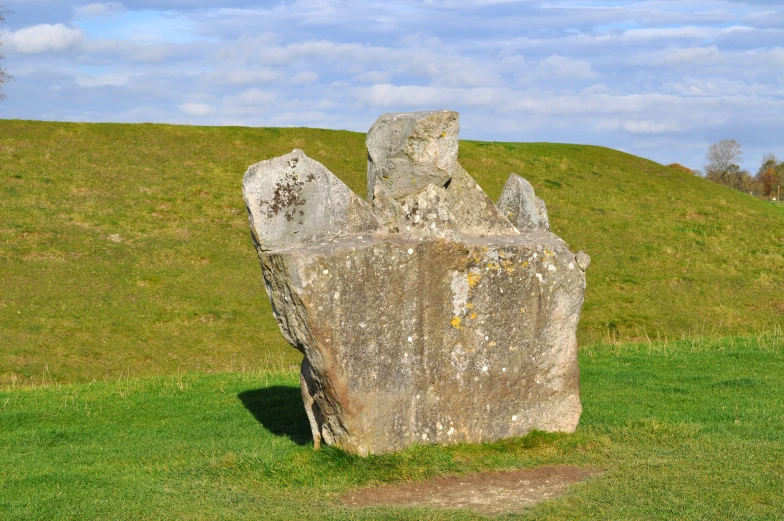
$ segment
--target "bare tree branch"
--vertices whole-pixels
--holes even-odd
[[[733,166],[737,167],[737,163],[741,160],[741,145],[733,139],[729,140],[723,140],[717,143],[711,145],[706,156],[709,162],[705,167],[706,171],[720,172],[725,174],[729,172]]]
[[[7,98],[2,89],[4,84],[6,84],[11,78],[4,69],[0,66],[0,101]],[[0,23],[5,22],[6,9],[4,5],[0,3]],[[4,59],[4,55],[0,54],[0,59]],[[3,43],[0,39],[0,45]]]

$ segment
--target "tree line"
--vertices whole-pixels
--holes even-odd
[[[773,154],[765,154],[757,171],[754,175],[739,166],[742,152],[742,145],[733,139],[720,141],[711,145],[706,155],[708,162],[705,166],[705,178],[718,184],[762,198],[770,200],[778,200],[784,190],[784,160],[780,160]],[[696,175],[703,175],[700,170],[691,170],[675,163],[669,166],[684,170],[690,171]]]

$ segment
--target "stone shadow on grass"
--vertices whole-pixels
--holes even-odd
[[[312,443],[312,435],[308,419],[303,405],[300,387],[280,386],[274,386],[239,393],[238,397],[244,406],[263,427],[275,435],[287,437],[298,445],[307,445]]]

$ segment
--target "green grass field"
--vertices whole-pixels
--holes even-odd
[[[363,519],[456,520],[481,519],[470,512],[391,508],[349,509],[336,502],[340,494],[354,487],[427,478],[439,474],[533,467],[542,464],[591,465],[605,472],[571,488],[568,494],[507,519],[640,519],[784,519],[784,378],[784,337],[780,333],[759,338],[592,347],[581,352],[583,417],[575,435],[534,433],[525,438],[478,446],[416,447],[396,455],[360,458],[329,449],[313,451],[294,372],[186,374],[83,384],[11,389],[0,393],[0,515],[4,520],[275,519]]]
[[[579,333],[584,412],[575,435],[534,433],[524,438],[476,446],[416,447],[395,455],[357,458],[332,449],[313,450],[297,384],[298,353],[284,343],[272,316],[250,239],[240,184],[247,165],[299,148],[323,163],[363,196],[366,158],[362,134],[323,130],[54,123],[0,120],[0,520],[126,519],[479,519],[473,513],[407,509],[348,509],[337,504],[338,496],[354,487],[495,469],[518,469],[549,463],[602,467],[604,473],[571,488],[568,494],[509,519],[784,519],[784,333],[784,209],[644,159],[600,147],[538,143],[461,142],[460,161],[494,199],[511,171],[527,177],[547,203],[554,232],[593,257]]]
[[[241,193],[241,179],[248,165],[299,148],[328,167],[358,193],[364,196],[366,155],[362,133],[307,129],[214,128],[156,125],[80,124],[0,120],[0,386],[16,381],[41,382],[44,377],[67,383],[193,370],[210,371],[263,368],[271,361],[295,362],[298,354],[285,344],[272,317],[251,243]],[[460,142],[460,161],[493,198],[498,197],[508,174],[513,171],[527,177],[548,205],[554,232],[593,257],[579,336],[582,345],[607,340],[750,334],[779,324],[784,310],[784,209],[638,157],[599,147],[537,143],[529,144]]]

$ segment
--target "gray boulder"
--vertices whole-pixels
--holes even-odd
[[[438,111],[385,114],[376,121],[367,134],[366,142],[368,153],[367,193],[371,197],[376,186],[380,184],[391,197],[396,199],[421,190],[429,183],[441,188],[452,178],[452,171],[457,163],[459,121],[456,111]]]
[[[280,158],[252,166],[244,181],[245,199],[267,291],[285,340],[302,352],[301,389],[316,448],[324,443],[361,455],[394,451],[419,443],[482,442],[523,435],[532,430],[573,432],[581,414],[576,332],[585,288],[585,275],[576,257],[562,240],[541,227],[517,229],[456,162],[449,165],[450,182],[408,175],[399,164],[390,170],[389,179],[413,176],[420,189],[404,192],[385,180],[372,184],[371,204],[361,203],[322,166],[296,151],[299,162],[293,166]],[[428,121],[434,113],[403,115],[402,121],[428,122],[427,132],[405,134],[410,150],[438,150],[440,137],[457,128],[456,115]],[[419,172],[431,172],[444,162],[441,154],[419,155]],[[399,140],[386,145],[375,135],[375,150],[400,151]],[[304,196],[287,195],[293,183]],[[380,164],[387,163],[388,155],[375,154]],[[386,114],[379,129],[395,118]],[[440,133],[433,120],[443,125]]]
[[[302,150],[296,149],[289,154],[254,164],[247,171],[243,180],[243,194],[248,211],[254,244],[263,251],[291,248],[328,238],[360,233],[372,233],[384,229],[368,204],[354,193],[339,179],[321,164],[307,157]]]
[[[368,148],[368,198],[382,221],[392,230],[405,236],[451,238],[517,235],[517,231],[476,182],[457,162],[457,133],[459,129],[458,114],[452,111],[431,111],[399,114],[386,114],[380,117],[368,133],[366,141]]]
[[[504,215],[519,229],[537,229],[550,231],[549,219],[544,201],[535,196],[534,189],[528,181],[513,172],[508,178],[498,202],[498,207]]]

